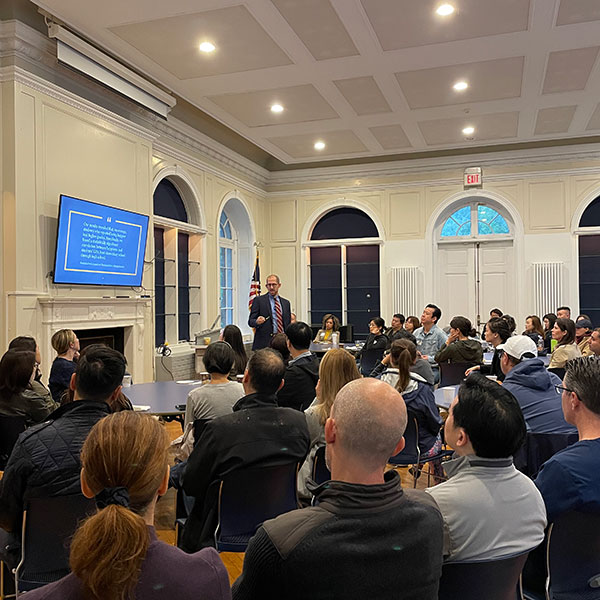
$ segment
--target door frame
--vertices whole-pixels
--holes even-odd
[[[514,290],[522,290],[525,279],[525,268],[523,254],[524,227],[522,219],[514,204],[498,193],[488,190],[478,190],[474,191],[463,191],[453,194],[442,200],[433,212],[427,223],[426,232],[426,254],[425,259],[426,271],[424,291],[425,297],[425,302],[434,302],[438,299],[440,292],[440,283],[437,277],[437,262],[436,257],[439,244],[451,243],[451,241],[440,241],[438,237],[438,231],[447,217],[464,204],[475,201],[480,201],[499,211],[507,220],[513,231],[511,238],[513,243],[514,279]],[[518,323],[524,317],[527,306],[531,304],[526,294],[515,294],[515,302],[514,307],[509,307]],[[499,236],[493,239],[509,239],[508,236]]]

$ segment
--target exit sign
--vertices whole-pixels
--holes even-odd
[[[464,189],[475,188],[480,188],[483,186],[482,175],[482,169],[479,167],[473,167],[465,169],[464,174]]]

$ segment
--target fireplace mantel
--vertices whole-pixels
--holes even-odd
[[[39,329],[42,333],[38,342],[43,353],[44,361],[47,366],[45,370],[49,373],[49,366],[55,355],[50,342],[52,335],[59,329],[94,329],[108,327],[123,327],[125,352],[128,363],[128,368],[136,382],[147,382],[153,380],[153,347],[152,306],[151,299],[134,297],[124,298],[106,297],[39,297],[38,302],[41,308]]]

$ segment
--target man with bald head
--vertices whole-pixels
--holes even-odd
[[[257,598],[268,599],[305,600],[313,597],[350,600],[370,598],[404,600],[437,600],[438,582],[441,573],[443,533],[441,516],[427,495],[417,490],[403,491],[396,471],[384,472],[389,457],[402,450],[407,419],[406,407],[401,396],[393,387],[376,379],[366,378],[350,382],[341,389],[334,402],[330,417],[325,424],[326,456],[333,480],[311,489],[319,504],[282,515],[263,524],[248,545],[242,574],[233,586],[233,600]]]

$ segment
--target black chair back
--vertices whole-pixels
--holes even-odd
[[[515,466],[525,474],[532,478],[536,477],[542,465],[555,454],[559,451],[573,444],[578,441],[578,436],[577,432],[569,433],[553,433],[549,434],[528,432],[524,443],[520,450],[515,454],[514,459]]]
[[[439,387],[454,386],[460,384],[465,377],[465,371],[473,366],[473,363],[439,363],[440,373],[440,378]]]
[[[513,557],[493,561],[460,563],[447,563],[443,565],[438,595],[438,600],[517,600],[518,594],[519,578],[528,554],[524,553]]]
[[[244,552],[249,540],[264,521],[298,508],[297,487],[297,474],[299,466],[297,462],[278,465],[258,465],[233,471],[224,477],[220,485],[218,508],[218,525],[215,534],[216,549],[220,551]]]
[[[408,413],[407,426],[404,433],[405,445],[402,451],[389,459],[388,463],[396,465],[407,465],[418,464],[420,460],[420,451],[418,441],[418,424],[416,416],[409,409]]]
[[[326,464],[325,455],[326,446],[320,446],[315,453],[312,472],[312,478],[315,483],[320,484],[331,479],[331,474]]]
[[[548,368],[547,370],[552,373],[553,373],[558,376],[561,380],[561,381],[564,380],[566,369],[564,368],[554,367],[556,368]]]
[[[94,513],[96,509],[94,500],[86,498],[80,494],[47,498],[32,498],[28,500],[23,517],[22,538],[22,557],[16,572],[17,589],[21,592],[31,590],[62,578],[70,572],[69,563],[69,551],[70,541],[80,522],[86,517]]]
[[[547,535],[548,539],[548,564],[550,597],[560,600],[597,600],[600,596],[600,514],[596,514],[573,511],[557,519],[550,527]]]
[[[27,428],[25,417],[21,416],[4,416],[0,415],[0,470],[4,470],[4,469],[19,435]]]
[[[340,326],[340,342],[347,343],[352,343],[354,340],[354,331],[353,324],[348,324]]]

